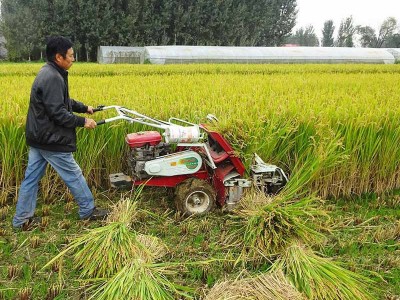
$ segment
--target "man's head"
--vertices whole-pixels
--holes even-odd
[[[52,37],[48,40],[46,48],[46,52],[47,60],[56,63],[60,67],[67,70],[71,67],[74,60],[74,53],[72,47],[73,45],[71,41],[64,37],[60,36],[55,36],[57,37]]]

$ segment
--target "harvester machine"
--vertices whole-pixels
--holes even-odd
[[[120,106],[100,106],[93,111],[116,110],[116,116],[96,122],[98,125],[123,120],[132,123],[137,123],[157,129],[153,131],[143,131],[126,134],[125,140],[128,148],[127,165],[128,174],[118,173],[109,175],[111,186],[116,188],[137,186],[141,185],[157,187],[165,187],[174,189],[174,194],[176,209],[185,215],[204,214],[210,211],[216,206],[231,209],[239,202],[247,188],[254,186],[261,191],[270,195],[276,194],[284,187],[288,180],[287,176],[281,168],[264,162],[258,155],[254,153],[254,158],[249,172],[247,172],[243,163],[230,144],[222,135],[205,124],[194,124],[178,118],[171,118],[167,121],[158,120]],[[215,116],[208,114],[207,119],[213,122],[217,120]]]

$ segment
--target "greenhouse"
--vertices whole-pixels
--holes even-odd
[[[143,47],[134,47],[112,46],[100,46],[98,50],[98,62],[102,64],[110,64],[121,63],[138,64],[143,63],[143,59],[144,49]]]
[[[394,56],[396,62],[400,62],[400,49],[398,48],[387,48],[389,49],[385,49]]]
[[[145,47],[144,56],[144,61],[154,64],[204,63],[303,63],[355,63],[378,64],[393,64],[395,60],[394,56],[388,51],[384,49],[370,48],[345,48],[323,47],[234,47],[212,46],[151,46]]]

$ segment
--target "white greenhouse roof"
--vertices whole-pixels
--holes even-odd
[[[134,63],[138,64],[143,62],[144,47],[136,47],[114,46],[100,46],[98,50],[98,62],[106,64],[113,63]]]
[[[393,64],[395,60],[394,56],[385,49],[369,48],[350,48],[328,47],[234,47],[212,46],[150,46],[145,48],[144,59],[154,64],[189,63],[364,63]]]
[[[395,57],[396,62],[399,62],[400,60],[400,49],[398,48],[387,48],[386,50],[390,53]]]

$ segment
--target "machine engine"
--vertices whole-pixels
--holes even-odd
[[[133,179],[141,180],[144,179],[152,177],[145,172],[145,164],[146,162],[171,153],[171,148],[169,144],[161,142],[161,134],[156,131],[145,131],[143,132],[131,133],[126,136],[126,141],[130,148],[128,158],[129,172]]]
[[[145,166],[146,162],[151,161],[162,156],[166,155],[171,153],[171,148],[169,144],[165,143],[161,143],[154,146],[147,144],[141,147],[131,148],[128,157],[128,162],[130,170],[130,175],[135,179],[141,180],[144,179],[149,178],[153,175],[149,175],[145,170]]]

